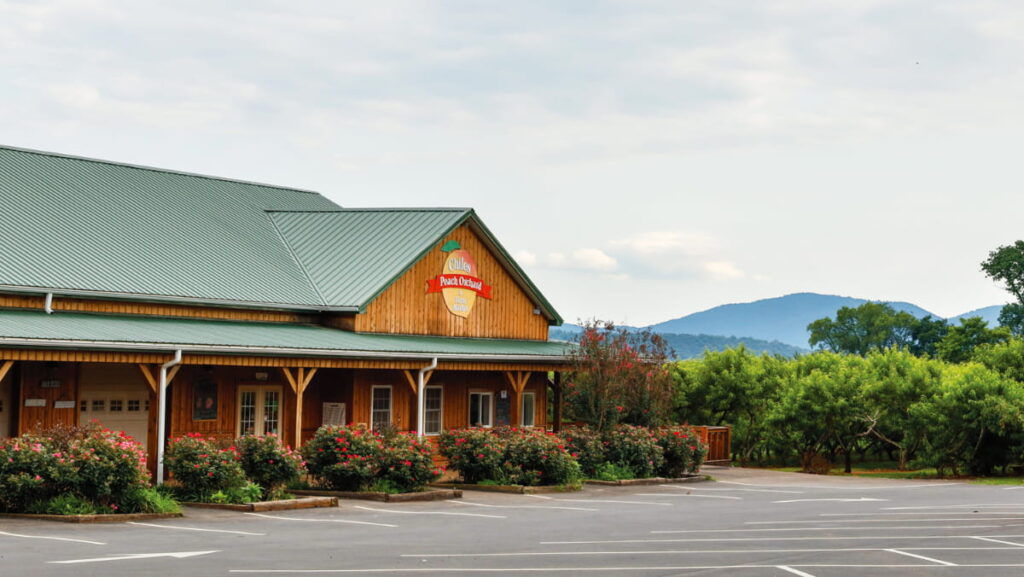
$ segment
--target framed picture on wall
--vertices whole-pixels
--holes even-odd
[[[218,416],[218,391],[217,383],[208,377],[198,379],[194,384],[193,389],[192,420],[197,421],[216,420]]]

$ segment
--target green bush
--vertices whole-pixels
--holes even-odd
[[[309,442],[300,449],[306,461],[307,470],[320,486],[329,489],[343,491],[357,491],[365,489],[373,480],[378,471],[373,456],[380,451],[383,442],[381,436],[376,432],[363,427],[344,427],[326,426],[320,428]]]
[[[93,515],[100,512],[94,503],[84,498],[72,493],[64,493],[53,497],[46,501],[40,501],[33,504],[28,508],[28,512],[33,514],[54,515]],[[102,511],[108,513],[111,511]]]
[[[499,480],[503,476],[502,467],[504,460],[504,447],[501,439],[493,434],[490,429],[477,428],[445,430],[438,436],[440,454],[449,460],[449,467],[458,470],[464,482],[471,484],[486,480]]]
[[[566,451],[579,463],[582,474],[588,478],[599,478],[596,471],[605,463],[605,453],[604,444],[600,433],[586,426],[566,428],[561,434]]]
[[[48,445],[48,439],[25,437],[0,440],[0,511],[9,512],[24,512],[34,504],[45,502],[62,490],[57,481],[65,475],[62,467]]]
[[[698,472],[706,454],[707,449],[700,441],[695,431],[688,427],[666,427],[655,430],[656,441],[663,451],[664,462],[659,470],[659,474],[666,477],[675,478]]]
[[[240,486],[226,488],[213,493],[208,500],[213,503],[228,504],[242,504],[256,502],[260,501],[264,493],[258,484],[247,482]]]
[[[400,433],[388,436],[384,441],[380,449],[373,457],[378,467],[377,481],[390,486],[392,490],[387,492],[409,492],[417,490],[438,478],[441,474],[441,470],[434,466],[432,446],[419,440],[415,434]]]
[[[189,433],[184,437],[170,438],[164,457],[164,463],[178,485],[178,494],[182,499],[199,502],[209,502],[215,493],[245,486],[246,478],[240,462],[241,458],[235,447],[218,449],[213,441],[205,438],[200,433]]]
[[[140,444],[122,432],[116,432],[93,425],[79,438],[71,440],[67,448],[56,446],[55,456],[72,465],[75,470],[72,492],[103,507],[118,513],[123,501],[129,493],[148,486],[150,476],[146,464],[145,452]]]
[[[606,461],[627,468],[632,471],[636,478],[646,478],[653,477],[661,468],[664,462],[663,450],[658,444],[655,435],[648,429],[641,427],[629,425],[620,425],[615,427],[606,434],[604,440],[606,455]]]
[[[605,462],[600,464],[597,468],[592,478],[603,481],[609,481],[630,480],[636,478],[631,469],[614,463]]]
[[[161,492],[151,487],[139,487],[126,492],[120,501],[119,513],[180,513],[180,507],[171,495]]]
[[[442,433],[439,442],[441,454],[448,458],[450,467],[458,470],[466,483],[478,483],[489,480],[507,484],[536,485],[557,485],[575,482],[581,476],[579,466],[567,451],[563,441],[557,436],[538,429],[505,428],[495,429],[470,429],[446,431]]]
[[[264,496],[274,494],[287,484],[299,479],[305,469],[304,461],[299,453],[282,444],[277,435],[266,435],[264,436],[244,436],[236,440],[234,445],[239,453],[241,465],[247,479],[261,487]]]

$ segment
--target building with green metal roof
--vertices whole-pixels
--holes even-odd
[[[59,424],[78,424],[94,420],[125,430],[147,445],[157,463],[166,437],[198,432],[226,438],[244,434],[277,433],[296,446],[323,424],[389,425],[429,436],[449,427],[503,425],[546,426],[550,390],[560,394],[556,376],[567,367],[569,352],[566,344],[547,341],[548,327],[563,320],[471,208],[342,208],[316,192],[0,146],[0,230],[5,231],[0,249],[0,436],[11,436]]]

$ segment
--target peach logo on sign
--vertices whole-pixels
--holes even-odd
[[[478,296],[487,299],[491,299],[492,287],[484,283],[478,276],[478,269],[475,261],[467,250],[461,248],[458,242],[450,239],[440,250],[448,254],[441,274],[428,281],[427,293],[441,293],[446,306],[452,314],[465,318],[469,316]]]

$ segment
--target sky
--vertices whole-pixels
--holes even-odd
[[[977,0],[655,1],[387,1],[381,2],[0,0],[0,144],[316,190],[345,207],[471,206],[567,321],[596,318],[637,325],[652,324],[721,305],[807,291],[914,303],[942,317],[1008,301],[1009,295],[979,270],[989,251],[1024,237],[1021,147],[1024,117],[1024,3]]]

